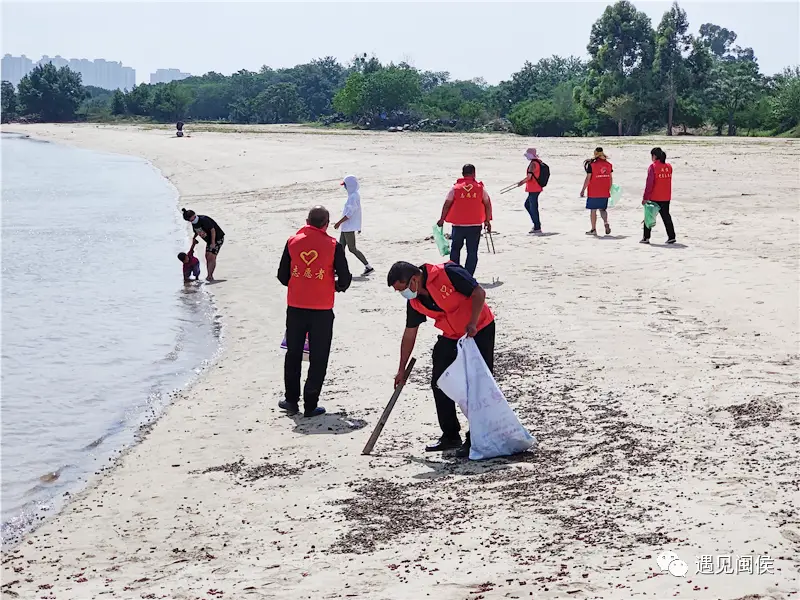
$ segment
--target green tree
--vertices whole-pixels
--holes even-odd
[[[513,74],[509,86],[509,97],[514,103],[528,99],[543,99],[549,97],[557,86],[567,82],[577,84],[586,76],[586,66],[579,58],[571,56],[566,58],[555,56],[539,60],[536,64],[526,61],[521,70]]]
[[[25,114],[38,116],[44,122],[60,122],[72,120],[76,117],[76,110],[87,93],[81,83],[81,75],[65,67],[58,69],[50,63],[35,67],[29,74],[22,78],[18,86],[18,99],[24,110]]]
[[[795,130],[795,135],[800,135],[800,131],[796,131],[800,125],[800,65],[795,67],[787,68],[775,78],[776,87],[774,96],[770,100],[771,109],[776,128],[780,132]]]
[[[626,122],[630,123],[633,119],[636,113],[636,101],[631,95],[614,96],[606,100],[606,101],[598,111],[607,116],[617,124],[619,137],[624,135],[624,125]]]
[[[186,118],[187,110],[191,103],[193,98],[189,88],[180,84],[179,82],[173,82],[166,84],[157,84],[153,93],[152,101],[151,116],[159,121],[167,122],[180,120]]]
[[[365,76],[360,72],[356,71],[349,75],[344,85],[335,95],[333,101],[333,106],[336,111],[350,118],[355,118],[359,115],[362,108],[365,83]]]
[[[667,103],[667,135],[672,137],[675,105],[688,80],[688,73],[683,53],[689,50],[691,43],[691,39],[687,34],[689,22],[685,12],[676,1],[669,11],[665,13],[657,30],[653,70],[659,82]]]
[[[715,121],[720,132],[720,112],[726,116],[729,136],[736,136],[736,127],[735,118],[736,112],[742,109],[754,99],[760,85],[761,78],[756,61],[749,60],[719,62],[716,67],[715,79],[712,86],[712,93],[717,109]]]
[[[111,102],[111,110],[112,114],[117,115],[122,115],[126,113],[125,96],[123,92],[118,89],[114,93]]]
[[[613,5],[606,7],[604,13],[592,27],[587,48],[590,58],[587,75],[582,85],[575,90],[575,97],[589,113],[608,114],[601,109],[610,98],[631,96],[631,100],[625,103],[625,107],[635,107],[636,115],[626,116],[631,133],[637,133],[647,119],[657,118],[661,108],[652,70],[654,55],[654,34],[649,17],[635,8],[629,0],[620,0]]]
[[[362,115],[374,117],[384,113],[402,110],[418,100],[421,96],[421,88],[419,74],[415,69],[390,66],[371,73],[365,77],[362,101]]]
[[[477,101],[472,100],[461,103],[458,110],[458,115],[465,123],[466,127],[474,127],[484,114],[484,105]]]
[[[699,38],[714,56],[720,59],[727,56],[738,35],[732,31],[714,24],[708,23],[700,25],[699,34]]]
[[[152,86],[145,84],[141,84],[133,87],[130,91],[125,94],[125,104],[128,112],[133,115],[142,116],[149,116],[151,111],[153,102],[153,97]]]
[[[8,81],[3,80],[0,86],[0,98],[2,105],[0,109],[1,120],[3,123],[7,123],[12,119],[16,117],[17,107],[17,98],[14,86]]]
[[[254,109],[261,123],[287,123],[298,122],[305,113],[305,107],[296,86],[289,83],[279,83],[271,86],[257,96],[254,101]]]
[[[548,136],[553,137],[562,136],[574,126],[574,121],[566,118],[560,113],[559,108],[553,100],[527,100],[516,104],[507,117],[511,123],[513,132],[524,136]]]

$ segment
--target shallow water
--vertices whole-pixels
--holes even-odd
[[[2,145],[2,535],[4,546],[15,542],[21,534],[52,513],[93,474],[134,439],[138,426],[156,417],[168,400],[168,393],[189,383],[218,349],[220,335],[214,321],[212,303],[200,284],[183,285],[181,266],[175,255],[187,247],[187,229],[177,214],[176,191],[151,165],[139,159],[91,152],[3,134]]]

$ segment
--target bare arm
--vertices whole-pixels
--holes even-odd
[[[418,327],[412,328],[405,328],[401,343],[400,364],[395,380],[395,387],[401,383],[402,383],[406,367],[414,348],[418,330]]]
[[[480,285],[474,289],[470,297],[471,299],[471,318],[467,328],[467,334],[472,338],[477,332],[477,324],[485,303],[486,294],[484,289]]]
[[[447,216],[454,201],[454,191],[451,189],[447,196],[443,206],[441,215],[440,220],[436,223],[439,227],[443,226],[445,220]]]
[[[586,189],[588,185],[591,178],[591,174],[587,173],[584,181],[582,189],[580,193],[580,197],[584,197]]]
[[[348,216],[343,216],[339,221],[335,223],[334,228],[337,229],[346,221],[350,219],[349,218]]]

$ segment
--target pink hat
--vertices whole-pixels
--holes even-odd
[[[524,156],[529,160],[539,159],[536,148],[528,148],[525,153]]]

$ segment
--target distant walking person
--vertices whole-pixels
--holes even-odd
[[[542,234],[538,202],[540,194],[543,190],[543,183],[541,179],[542,169],[542,162],[538,155],[536,148],[528,148],[524,155],[529,162],[527,169],[526,178],[520,181],[517,185],[520,186],[525,185],[525,190],[528,194],[524,206],[531,218],[533,226],[529,233],[536,234]]]
[[[613,181],[613,166],[607,159],[602,147],[595,148],[593,159],[584,160],[584,168],[586,175],[580,195],[582,198],[586,193],[586,209],[590,210],[590,217],[591,229],[585,233],[588,235],[596,235],[597,211],[599,211],[604,223],[606,236],[612,232],[608,219],[607,209],[610,192]]]
[[[364,265],[365,269],[362,275],[366,276],[374,271],[363,253],[356,248],[356,233],[361,233],[362,223],[362,215],[359,183],[356,177],[348,174],[341,183],[348,195],[341,218],[333,227],[338,230],[341,228],[340,244],[348,249]]]
[[[278,272],[278,280],[287,287],[286,350],[284,369],[285,397],[278,405],[290,415],[298,414],[301,391],[301,374],[304,346],[307,336],[308,340],[309,366],[308,375],[303,389],[304,417],[314,417],[325,413],[325,409],[318,404],[327,369],[332,340],[334,317],[333,309],[335,292],[345,292],[350,285],[352,278],[342,246],[326,232],[329,224],[329,212],[323,206],[315,206],[310,211],[305,226],[289,239],[284,249]]]
[[[492,208],[490,197],[482,182],[476,181],[476,171],[474,165],[467,164],[462,167],[462,178],[458,179],[448,194],[444,203],[440,219],[437,224],[441,228],[445,221],[452,224],[450,261],[461,264],[460,259],[461,250],[466,242],[467,257],[464,266],[470,275],[474,275],[477,265],[482,226],[491,233]]]
[[[676,237],[673,223],[670,212],[673,167],[666,160],[666,153],[659,147],[651,149],[651,164],[648,169],[647,180],[642,202],[643,205],[649,201],[659,205],[659,213],[665,226],[668,238],[666,244],[672,244],[676,242]],[[650,244],[651,230],[645,223],[643,238],[639,243]]]
[[[205,255],[207,267],[207,275],[206,280],[210,282],[214,281],[213,275],[215,270],[217,257],[223,243],[225,234],[213,218],[203,215],[197,215],[193,210],[189,210],[182,208],[183,219],[191,223],[195,234],[195,237],[199,235],[206,243],[206,250]]]

